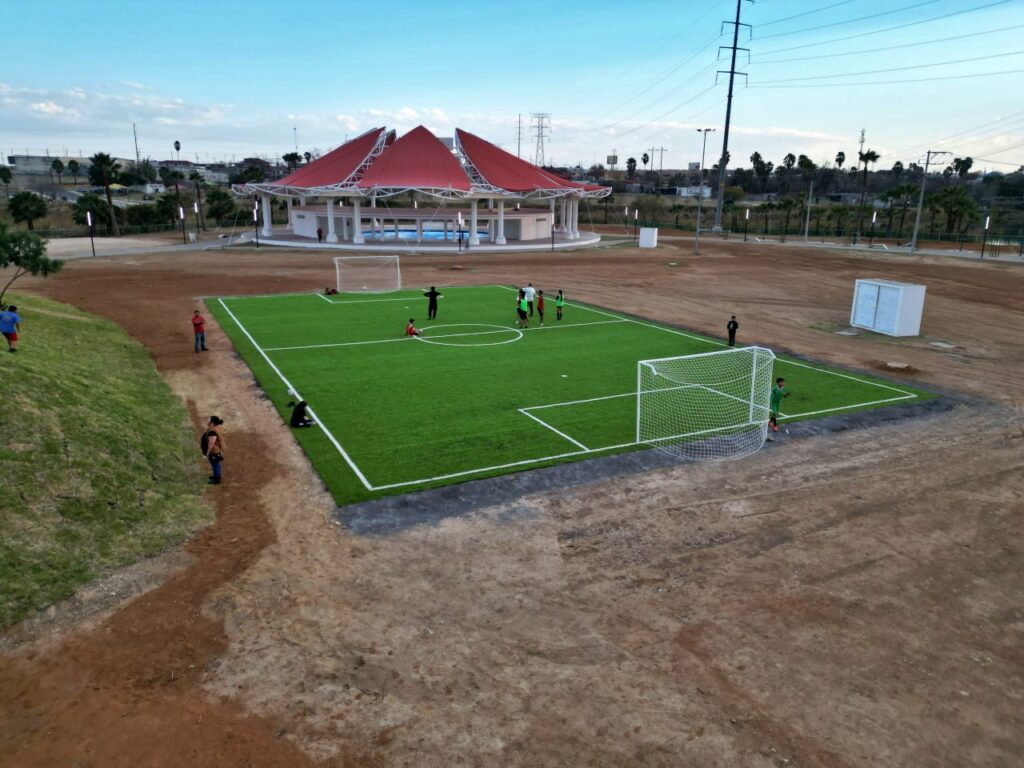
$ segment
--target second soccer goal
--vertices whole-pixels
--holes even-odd
[[[681,459],[708,461],[740,458],[758,451],[766,441],[769,404],[775,355],[771,350],[759,347],[747,347],[685,356],[638,361],[637,369],[636,441],[646,443]]]
[[[333,259],[336,272],[336,289],[340,292],[387,292],[400,290],[402,286],[400,267],[400,259],[398,255],[372,255],[368,256],[340,256]]]

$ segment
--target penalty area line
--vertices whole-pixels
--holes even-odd
[[[523,408],[519,408],[518,411],[529,418],[580,448],[585,451],[591,451],[588,447],[570,436],[530,413]]]
[[[270,367],[297,399],[302,399],[301,395],[268,356],[234,314],[226,305],[222,299],[218,299],[218,302]],[[306,407],[309,413],[317,425],[337,450],[367,490],[375,490],[375,489],[332,433],[328,430],[321,419],[317,416],[312,407]]]

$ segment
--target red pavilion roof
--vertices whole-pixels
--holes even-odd
[[[470,133],[457,128],[456,133],[459,145],[467,158],[488,184],[508,191],[524,193],[538,190],[565,189],[572,188],[571,184],[549,174],[538,167],[529,163]]]
[[[323,156],[303,166],[273,184],[285,187],[319,187],[342,183],[350,178],[353,174],[368,158],[380,139],[385,128],[373,129],[345,143]]]
[[[448,189],[470,192],[471,182],[458,160],[446,146],[425,127],[419,126],[393,143],[370,167],[356,185],[361,189]]]

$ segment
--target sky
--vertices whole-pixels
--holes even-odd
[[[451,136],[456,125],[535,161],[531,113],[551,114],[544,159],[550,164],[590,166],[616,151],[620,165],[647,152],[661,168],[678,168],[701,159],[701,128],[714,128],[707,141],[707,165],[721,153],[726,108],[728,49],[736,0],[415,0],[266,2],[262,0],[88,0],[6,0],[0,9],[4,48],[0,79],[0,154],[106,153],[134,158],[132,124],[136,123],[141,157],[170,159],[174,140],[182,142],[182,157],[203,162],[256,155],[271,158],[293,150],[323,152],[372,127],[384,125],[402,133],[422,123],[440,136]],[[1024,0],[743,0],[741,34],[736,77],[729,148],[733,166],[747,166],[754,150],[778,165],[786,153],[805,154],[821,165],[841,151],[855,160],[862,129],[866,147],[880,153],[879,169],[921,160],[927,148],[975,157],[975,168],[1010,171],[1024,162]],[[521,150],[517,140],[518,116],[522,118]]]

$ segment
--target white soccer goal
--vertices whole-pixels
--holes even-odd
[[[368,256],[339,256],[333,258],[336,272],[336,287],[339,292],[381,292],[396,291],[402,289],[399,255],[370,255]]]
[[[757,347],[746,347],[693,355],[639,361],[637,371],[636,442],[647,443],[680,459],[710,461],[740,458],[758,451],[766,440],[769,403],[775,355],[770,349]]]

